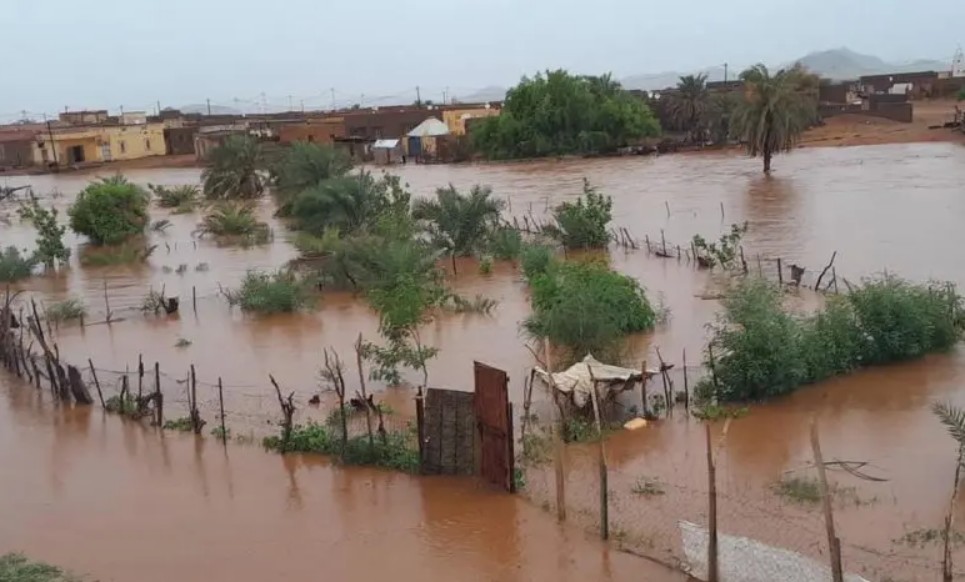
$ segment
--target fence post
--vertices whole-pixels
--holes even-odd
[[[515,445],[513,404],[510,400],[507,404],[507,426],[509,438],[507,439],[509,468],[509,491],[514,494],[517,492],[516,481]]]
[[[718,582],[719,578],[718,549],[717,513],[716,478],[715,463],[710,424],[705,422],[709,495],[708,504],[708,563],[707,582]]]
[[[645,420],[649,418],[647,391],[647,382],[648,378],[647,369],[647,361],[643,359],[641,371],[641,394],[642,416]]]
[[[662,252],[665,257],[668,256],[666,247],[666,243],[664,231],[665,230],[661,229],[661,234]]]
[[[192,286],[192,304],[194,313],[197,314],[197,304],[196,299],[197,301],[196,290],[196,286]]]
[[[782,287],[783,285],[783,279],[782,260],[779,256],[777,259],[777,271],[779,283]]]
[[[820,446],[816,419],[812,418],[810,430],[811,442],[815,465],[817,467],[827,534],[828,538],[832,577],[833,582],[843,582],[843,571],[840,552],[840,543],[835,533],[832,507],[824,462]]]
[[[565,422],[563,410],[559,404],[557,391],[553,377],[553,369],[551,361],[551,347],[548,339],[544,339],[543,346],[547,375],[555,406],[559,418],[553,431],[554,439],[554,462],[556,493],[556,501],[558,521],[562,522],[566,521],[565,489],[565,481],[564,464],[565,450],[563,440],[563,433]]]
[[[107,279],[105,278],[103,282],[104,292],[104,296],[106,312],[106,322],[109,326],[111,323],[112,314],[110,308],[108,294],[108,288]]]
[[[94,384],[98,394],[99,400],[101,404],[102,408],[106,408],[102,393],[101,387],[94,367],[91,359],[89,357],[88,361]]]
[[[684,395],[685,399],[684,401],[685,411],[689,412],[689,404],[690,402],[689,385],[687,367],[686,352],[686,348],[683,348],[682,359],[683,374],[684,386]]]
[[[424,398],[423,387],[419,386],[416,397],[415,396],[416,410],[417,433],[420,464],[420,473],[424,474],[425,456],[424,443],[425,445],[425,421]]]
[[[219,375],[218,382],[218,389],[220,413],[221,429],[221,435],[224,446],[227,442],[227,436],[225,424],[225,415],[223,395],[223,386],[222,379]]]
[[[163,393],[161,392],[160,381],[159,363],[157,361],[154,366],[155,376],[155,391],[156,395],[157,425],[159,428],[163,428]]]
[[[599,444],[598,458],[599,468],[600,522],[600,532],[602,540],[607,540],[609,536],[608,509],[608,480],[604,433],[602,429],[601,413],[597,390],[597,384],[591,368],[589,365],[588,370],[591,382],[592,398],[592,405],[598,434]]]

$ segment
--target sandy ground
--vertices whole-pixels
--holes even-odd
[[[965,134],[948,129],[929,129],[929,126],[940,125],[954,118],[955,101],[948,100],[914,102],[914,117],[912,123],[903,123],[876,117],[851,114],[829,118],[824,126],[812,129],[805,133],[801,142],[801,147],[826,147],[887,144],[891,143],[944,142],[957,141],[965,144]]]

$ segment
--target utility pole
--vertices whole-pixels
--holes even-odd
[[[332,111],[334,112],[336,109],[336,105],[335,88],[333,87],[330,89],[331,93],[331,99]]]
[[[56,145],[52,131],[51,124],[44,112],[43,117],[47,129],[54,162],[55,166],[59,166],[59,162],[57,150]]]
[[[301,111],[304,115],[305,112],[305,109],[304,100],[301,100],[300,103]]]
[[[728,63],[725,62],[723,65],[724,67],[724,82],[726,83],[728,80]]]
[[[157,114],[159,117],[161,110],[161,105],[159,100],[157,100],[156,105],[157,110]]]
[[[207,107],[207,115],[210,116],[211,116],[211,103],[210,98],[208,98],[206,99]]]
[[[416,85],[416,93],[417,95],[416,104],[419,107],[423,106],[422,105],[420,87]]]

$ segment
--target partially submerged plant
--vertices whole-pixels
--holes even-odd
[[[726,269],[740,267],[736,263],[742,239],[748,228],[748,223],[746,222],[741,225],[732,224],[730,232],[721,236],[717,242],[709,242],[700,235],[694,235],[692,243],[697,255],[698,264],[703,267],[721,266]]]
[[[54,268],[57,264],[64,265],[68,263],[72,250],[66,246],[63,240],[66,232],[66,225],[61,225],[58,220],[58,211],[55,207],[45,208],[40,205],[38,200],[32,193],[28,202],[22,203],[18,211],[21,219],[29,221],[37,232],[36,243],[37,247],[32,256],[33,261],[48,268]]]
[[[83,248],[79,256],[81,265],[90,267],[97,266],[106,266],[146,262],[156,249],[157,245],[146,246],[143,242],[132,241],[116,246],[90,246]]]
[[[152,193],[156,202],[159,207],[175,209],[175,213],[184,213],[192,211],[197,204],[200,197],[200,190],[197,186],[191,185],[169,186],[148,184],[148,188]]]
[[[201,235],[208,234],[221,237],[243,237],[251,241],[260,242],[266,241],[270,234],[269,226],[264,222],[258,220],[255,212],[256,208],[252,203],[220,203],[206,215],[198,229]]]
[[[0,281],[5,283],[17,281],[28,277],[31,275],[36,262],[33,258],[25,256],[15,246],[9,246],[0,252]]]
[[[62,301],[53,303],[47,306],[45,310],[47,319],[50,321],[58,323],[83,318],[86,314],[86,309],[81,299],[69,298]]]
[[[193,430],[193,425],[190,417],[182,417],[166,421],[162,427],[166,430],[173,430],[181,432],[189,432]]]
[[[612,219],[612,198],[601,194],[584,178],[583,193],[575,202],[563,202],[554,209],[555,224],[551,230],[551,234],[560,241],[566,249],[583,249],[604,248],[610,243],[610,235],[607,226]]]
[[[290,271],[280,270],[270,273],[255,271],[248,271],[239,288],[225,293],[230,304],[240,306],[243,310],[262,313],[294,312],[309,306],[312,298],[308,285]]]
[[[7,582],[80,582],[81,579],[57,567],[41,562],[32,562],[23,555],[18,553],[9,553],[0,556],[0,580]]]
[[[71,227],[75,232],[86,235],[96,245],[109,245],[121,243],[131,237],[143,233],[149,219],[147,209],[149,196],[146,191],[119,175],[92,183],[80,192],[68,212]]]
[[[665,491],[663,487],[657,480],[647,477],[640,477],[634,484],[631,489],[631,492],[637,495],[648,497],[656,496],[665,494]]]

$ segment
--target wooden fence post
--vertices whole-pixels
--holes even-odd
[[[777,259],[777,271],[779,283],[782,287],[783,285],[783,277],[782,260],[779,256]]]
[[[600,405],[597,392],[597,384],[591,366],[587,366],[591,381],[592,401],[593,410],[598,434],[599,444],[598,456],[599,470],[600,522],[600,531],[601,539],[605,540],[609,539],[608,507],[608,474],[605,447],[605,440],[602,426]]]
[[[686,352],[686,348],[683,348],[682,361],[683,372],[684,388],[684,401],[685,411],[689,411],[690,396],[689,389],[689,385],[687,367]]]
[[[225,413],[223,395],[223,386],[222,379],[219,375],[218,382],[218,389],[220,413],[221,429],[221,440],[225,446],[227,442],[227,436],[225,424]]]
[[[718,582],[719,578],[718,549],[717,514],[716,471],[710,424],[705,422],[705,427],[707,455],[709,497],[708,502],[708,563],[707,582]]]
[[[106,407],[102,392],[96,372],[91,359],[89,357],[88,361],[93,380],[102,408],[106,408]]]
[[[566,521],[565,487],[565,478],[564,465],[565,449],[563,439],[563,433],[565,425],[565,418],[561,407],[558,402],[558,396],[553,375],[553,370],[551,360],[551,349],[549,340],[544,338],[543,345],[546,371],[556,410],[559,417],[553,431],[554,441],[554,462],[556,493],[556,501],[558,521],[562,522]]]
[[[160,381],[159,363],[157,361],[154,366],[155,378],[155,392],[156,396],[155,400],[156,404],[156,423],[159,428],[163,428],[164,421],[163,410],[163,394],[161,390]]]
[[[662,252],[665,257],[668,256],[666,247],[666,243],[664,231],[665,230],[661,229],[661,234]]]
[[[820,489],[827,533],[828,538],[832,577],[833,582],[843,582],[843,570],[840,552],[840,542],[835,533],[832,505],[830,495],[822,453],[820,447],[817,424],[816,419],[812,418],[810,430],[811,443],[816,467],[818,471]]]
[[[645,420],[649,418],[647,391],[647,380],[648,382],[647,364],[646,360],[643,359],[641,371],[641,394],[642,416]]]
[[[108,294],[108,286],[106,277],[103,281],[104,295],[106,314],[106,322],[109,326],[111,324],[112,314],[110,308]]]

